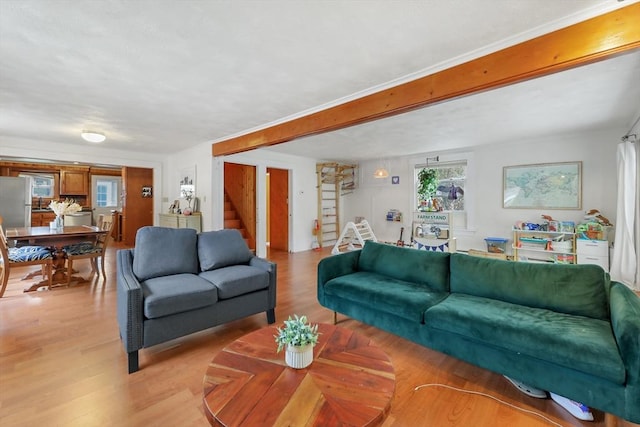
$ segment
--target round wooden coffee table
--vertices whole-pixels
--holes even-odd
[[[239,338],[219,352],[210,363],[204,378],[204,408],[211,425],[238,426],[325,426],[336,425],[371,426],[380,424],[387,415],[395,388],[395,376],[394,369],[387,355],[368,338],[352,330],[327,324],[319,324],[320,338],[314,349],[314,360],[308,368],[294,369],[287,366],[284,361],[284,351],[278,354],[274,338],[276,326],[266,327]]]

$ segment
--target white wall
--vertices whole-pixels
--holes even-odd
[[[199,200],[199,207],[202,217],[202,227],[203,231],[214,230],[213,213],[214,200],[212,196],[212,152],[211,143],[202,143],[197,146],[174,153],[165,160],[166,168],[166,172],[163,177],[163,192],[161,196],[161,213],[167,213],[170,205],[177,199],[181,199],[180,188],[180,180],[182,177],[182,171],[186,169],[190,169],[195,167],[195,195]],[[182,206],[186,206],[186,202],[183,199]]]
[[[613,222],[616,214],[616,146],[625,131],[618,129],[605,131],[593,132],[570,135],[561,135],[535,140],[522,140],[486,146],[473,147],[463,150],[472,153],[472,169],[467,180],[474,188],[474,199],[469,207],[474,214],[474,223],[469,231],[454,230],[459,250],[475,249],[486,249],[484,237],[512,237],[510,230],[517,220],[540,221],[543,213],[558,219],[579,222],[587,209],[597,209]],[[343,199],[345,221],[352,220],[357,216],[364,216],[372,225],[375,235],[381,240],[394,241],[398,239],[400,227],[405,226],[404,240],[409,241],[413,203],[413,182],[412,168],[416,156],[386,159],[390,175],[400,176],[400,185],[392,185],[390,179],[380,181],[370,177],[379,161],[362,163],[360,186],[355,192]],[[582,161],[582,210],[555,210],[503,209],[502,204],[502,175],[504,166],[541,163],[562,162],[567,161]],[[403,224],[386,222],[386,212],[390,209],[400,209],[404,215]],[[440,158],[457,155],[461,150],[449,152],[424,153],[422,159],[439,154]]]
[[[471,185],[476,185],[475,201],[472,205],[475,221],[469,232],[455,231],[459,249],[485,248],[484,238],[490,236],[511,238],[510,228],[518,220],[539,220],[542,213],[549,214],[558,219],[580,221],[585,210],[596,209],[614,222],[616,215],[616,183],[615,148],[625,130],[613,130],[556,136],[537,140],[522,140],[461,150],[472,153]],[[268,167],[291,170],[290,197],[290,251],[295,252],[310,250],[313,237],[311,231],[313,221],[317,215],[317,200],[315,167],[317,160],[261,150],[213,159],[209,142],[166,156],[154,154],[112,150],[105,146],[81,146],[28,140],[3,138],[0,156],[33,157],[54,160],[153,168],[154,174],[154,199],[154,212],[166,212],[170,203],[178,196],[180,174],[183,169],[196,166],[196,192],[200,200],[204,230],[222,229],[223,219],[223,161],[255,165],[258,172],[258,254],[265,256],[266,218],[261,213],[266,211],[266,184],[264,177]],[[443,158],[455,156],[460,150],[450,152],[426,153],[422,156],[385,159],[389,173],[400,177],[400,184],[392,186],[390,179],[374,180],[371,176],[379,161],[360,163],[359,189],[342,198],[342,216],[344,223],[362,215],[370,221],[378,238],[382,240],[394,241],[398,239],[401,225],[405,227],[404,241],[409,241],[413,203],[413,164],[416,158],[439,154]],[[545,211],[502,208],[502,170],[504,166],[563,161],[583,161],[583,210],[559,210]],[[404,223],[390,223],[385,220],[387,210],[396,208],[404,213]]]
[[[213,186],[218,205],[214,210],[214,222],[221,224],[223,215],[222,195],[217,191],[222,191],[223,185],[223,174],[222,161],[256,166],[257,170],[256,178],[257,192],[257,226],[256,251],[259,256],[266,256],[266,207],[267,198],[266,193],[266,169],[270,167],[290,170],[290,183],[289,188],[290,196],[289,247],[291,252],[297,252],[311,249],[313,221],[316,217],[317,213],[316,175],[315,171],[316,159],[295,156],[261,150],[255,150],[250,152],[223,157],[214,161]]]

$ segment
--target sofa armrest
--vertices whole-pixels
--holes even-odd
[[[319,263],[317,269],[317,293],[318,301],[323,305],[324,299],[324,285],[331,280],[337,277],[356,272],[361,251],[357,250],[340,254],[339,254],[322,259]]]
[[[610,300],[611,322],[613,330],[627,373],[627,383],[640,385],[640,298],[624,284],[617,282],[612,282],[610,293]]]
[[[250,260],[249,265],[266,270],[269,274],[269,308],[275,308],[276,302],[277,271],[277,264],[274,263],[265,259],[254,256]]]
[[[132,249],[125,249],[117,251],[116,261],[117,269],[117,317],[121,339],[127,353],[131,353],[143,348],[143,294],[141,286],[133,272],[133,265],[134,253]]]

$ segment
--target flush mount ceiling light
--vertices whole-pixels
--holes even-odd
[[[106,136],[102,133],[94,131],[84,130],[83,130],[81,134],[82,138],[87,141],[90,142],[95,143],[99,143],[103,142],[106,138]]]

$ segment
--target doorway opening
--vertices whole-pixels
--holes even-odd
[[[255,252],[256,248],[256,167],[254,166],[224,162],[224,229],[238,229],[247,243],[248,247]]]
[[[267,177],[266,181],[267,193],[267,216],[266,220],[267,228],[267,243],[269,250],[285,251],[289,252],[289,218],[290,214],[289,207],[289,170],[273,168],[267,168]]]

